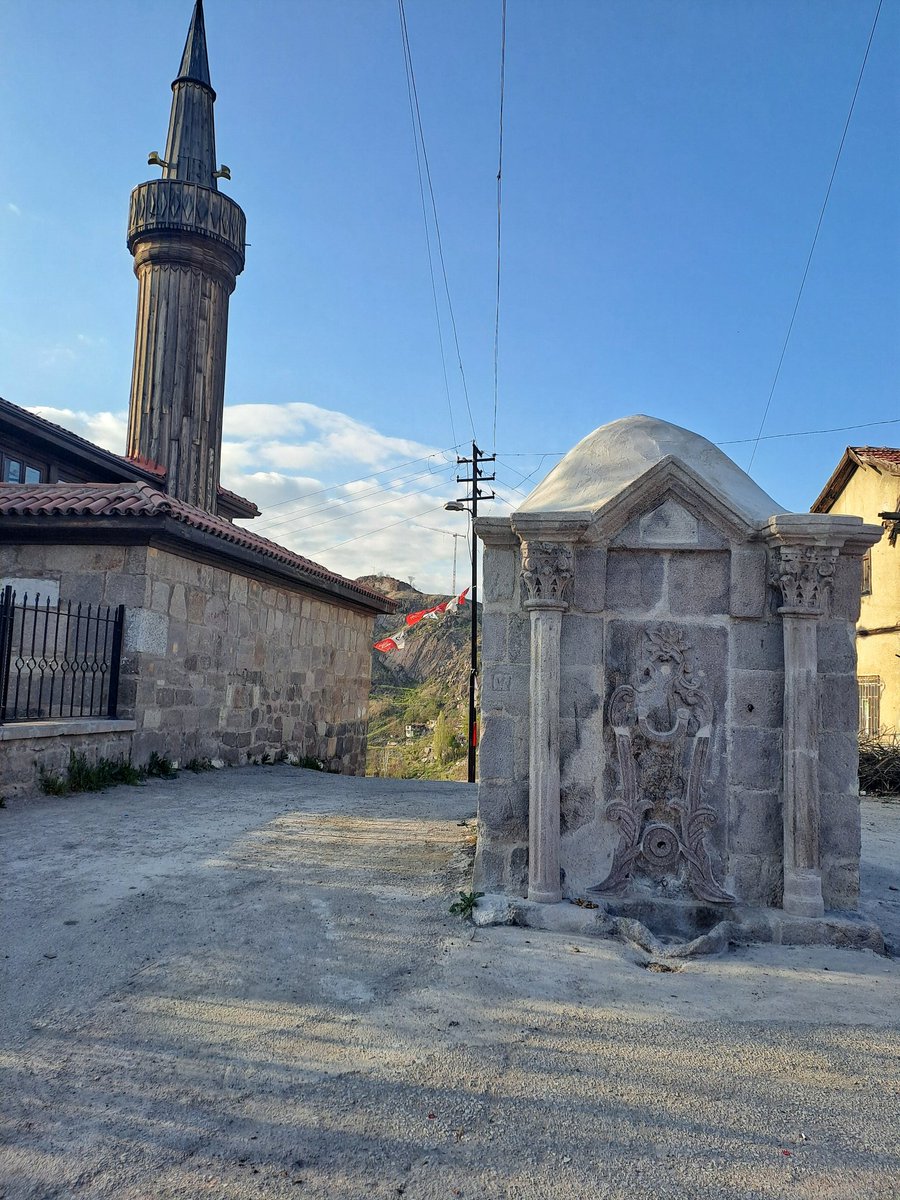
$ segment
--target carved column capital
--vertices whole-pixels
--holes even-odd
[[[839,553],[838,546],[782,543],[772,547],[770,582],[781,593],[782,605],[779,611],[783,614],[816,617],[824,612],[833,584],[835,566]]]
[[[840,554],[858,557],[882,535],[880,527],[865,525],[860,517],[817,513],[781,513],[769,518],[761,533],[770,550],[770,583],[780,591],[782,602],[781,615],[817,617],[823,615],[832,586],[836,562]]]
[[[521,544],[521,578],[527,593],[525,604],[527,608],[567,609],[574,577],[575,561],[573,545],[569,542],[542,540],[523,540]]]

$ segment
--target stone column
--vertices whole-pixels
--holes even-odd
[[[820,848],[818,674],[817,627],[831,588],[839,546],[791,539],[784,535],[773,547],[773,582],[781,592],[783,606],[778,610],[783,619],[784,663],[785,668],[783,750],[784,911],[800,917],[820,917],[824,913]]]
[[[522,581],[527,593],[524,606],[531,614],[529,761],[529,879],[528,898],[543,903],[554,903],[561,900],[560,875],[560,786],[559,731],[560,645],[562,614],[568,606],[568,597],[574,573],[574,552],[571,544],[557,541],[528,541],[522,540]]]

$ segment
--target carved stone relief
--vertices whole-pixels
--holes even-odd
[[[683,631],[671,623],[657,623],[644,628],[638,679],[616,687],[609,702],[608,719],[614,733],[621,783],[621,795],[606,807],[606,815],[621,831],[608,877],[590,891],[622,893],[637,868],[657,881],[669,875],[682,880],[696,899],[716,903],[736,903],[715,879],[704,835],[719,819],[714,809],[702,801],[702,787],[714,716],[711,697],[691,668],[692,648]]]
[[[562,542],[536,541],[524,541],[522,545],[522,580],[527,592],[527,600],[535,604],[543,603],[552,606],[567,604],[574,573],[574,551],[571,544]]]
[[[818,613],[823,610],[832,587],[836,561],[839,553],[838,547],[789,544],[775,547],[770,575],[770,583],[780,591],[784,608],[798,612]]]

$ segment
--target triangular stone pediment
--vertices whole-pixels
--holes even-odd
[[[633,518],[610,542],[612,547],[639,549],[726,549],[731,538],[706,519],[697,505],[687,505],[670,493],[659,504]]]
[[[684,463],[673,456],[667,456],[595,511],[582,540],[648,548],[715,548],[731,541],[746,541],[758,535],[759,524],[740,511]]]

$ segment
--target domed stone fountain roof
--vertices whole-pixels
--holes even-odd
[[[663,420],[643,415],[636,415],[620,419],[598,428],[583,439],[564,457],[517,509],[521,513],[596,511],[637,481],[660,462],[667,459],[677,460],[691,471],[730,508],[755,524],[785,511],[721,450],[702,436]]]

